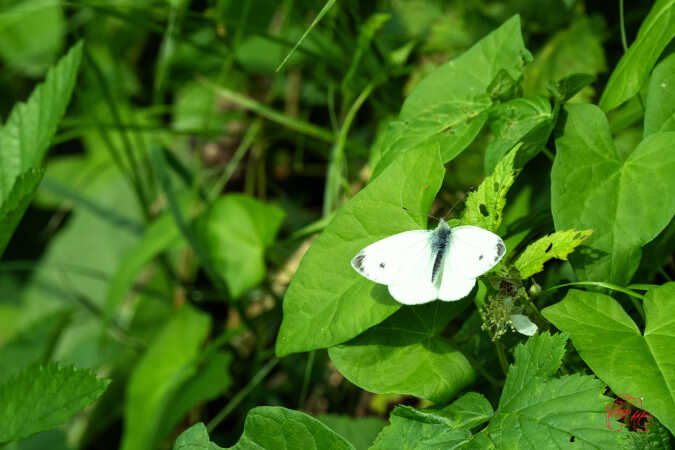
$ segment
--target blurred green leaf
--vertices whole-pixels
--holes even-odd
[[[648,15],[643,21],[636,38],[613,71],[606,85],[599,102],[600,108],[606,112],[617,107],[638,93],[648,80],[649,74],[663,51],[675,35],[675,0],[657,0],[653,5]]]
[[[215,201],[213,205],[198,218],[195,227],[196,238],[200,240],[214,269],[225,282],[232,299],[237,299],[248,290],[260,283],[264,279],[266,269],[264,257],[265,251],[273,242],[285,215],[282,209],[241,194],[228,194]]]
[[[546,94],[547,86],[552,83],[574,74],[588,74],[594,76],[607,70],[604,49],[603,51],[601,29],[594,21],[586,16],[582,16],[565,29],[556,33],[548,41],[536,54],[533,62],[526,67],[523,85],[526,95]],[[592,89],[588,89],[579,96],[586,100],[590,101],[593,93]]]
[[[341,345],[329,348],[329,356],[340,373],[356,385],[368,391],[380,394],[396,393],[413,395],[439,403],[448,401],[475,380],[475,374],[468,360],[440,335],[448,322],[462,313],[470,303],[468,300],[459,302],[434,302],[426,305],[403,308],[382,323],[368,330],[353,340]]]
[[[128,384],[124,417],[125,424],[121,448],[125,450],[144,450],[157,447],[163,414],[172,398],[182,384],[194,374],[197,369],[197,361],[202,345],[208,334],[211,326],[211,317],[188,306],[184,306],[177,311],[154,340],[139,363],[135,367]]]
[[[524,66],[532,58],[523,43],[519,16],[514,16],[476,44],[465,53],[435,70],[421,81],[412,91],[402,106],[398,121],[390,123],[386,138],[382,140],[381,158],[374,170],[373,176],[377,176],[401,154],[416,149],[422,151],[440,145],[442,162],[448,162],[464,150],[474,139],[487,119],[487,109],[493,104],[486,90],[502,69],[513,79],[519,79]]]
[[[644,334],[615,299],[603,294],[571,289],[562,301],[542,310],[542,314],[558,328],[570,334],[573,344],[583,359],[598,377],[608,384],[615,393],[626,393],[644,399],[642,407],[651,413],[672,432],[675,431],[675,368],[672,350],[675,346],[675,334],[673,328],[675,313],[675,283],[671,282],[649,290],[643,302],[646,318]]]
[[[163,431],[158,434],[161,436],[167,436],[191,409],[214,399],[223,394],[229,387],[233,381],[229,373],[232,355],[224,352],[217,352],[212,355],[203,366],[199,367],[196,373],[181,386],[169,403],[160,425]]]
[[[0,380],[7,378],[10,374],[23,369],[33,364],[45,363],[59,335],[69,318],[69,313],[57,313],[35,321],[22,329],[0,347]]]
[[[537,448],[567,448],[571,442],[589,448],[618,448],[625,438],[621,434],[606,427],[606,415],[605,408],[612,400],[603,396],[604,385],[594,377],[576,373],[556,378],[551,378],[560,367],[567,338],[564,334],[551,335],[546,332],[529,338],[525,344],[520,344],[515,348],[514,361],[509,370],[497,411],[488,426],[487,433],[497,448],[520,448],[526,446]]]
[[[569,105],[565,108],[566,118],[563,134],[556,140],[557,151],[551,174],[551,209],[557,230],[578,229],[592,229],[593,233],[580,249],[569,257],[581,280],[604,281],[626,285],[639,266],[641,247],[657,236],[671,220],[675,212],[675,154],[672,150],[673,132],[656,133],[646,137],[629,155],[619,155],[612,141],[608,122],[603,112],[595,105]],[[660,204],[658,208],[651,207],[656,203]]]
[[[644,135],[647,136],[656,132],[675,131],[675,54],[672,54],[659,63],[654,70],[649,84],[649,88],[646,101],[644,123]],[[675,9],[672,14],[675,15]]]
[[[45,366],[34,365],[1,382],[0,384],[0,444],[23,438],[36,433],[57,427],[98,398],[105,390],[108,384],[107,380],[97,378],[95,374],[88,370],[81,370],[70,367],[63,367],[53,363]]]
[[[397,406],[390,415],[390,425],[386,427],[378,437],[372,450],[385,450],[399,448],[422,450],[464,448],[463,444],[468,444],[472,436],[470,430],[489,420],[494,413],[489,401],[482,395],[470,392],[445,407],[435,407],[419,410],[403,405]]]
[[[61,59],[57,65],[50,69],[44,82],[35,88],[27,102],[16,104],[4,125],[0,130],[0,147],[2,151],[0,162],[0,223],[0,255],[4,249],[10,236],[24,212],[35,189],[43,174],[35,169],[40,169],[42,160],[70,100],[80,63],[83,43],[78,43]],[[8,202],[12,207],[5,206]]]
[[[178,437],[173,446],[173,450],[222,450],[223,448],[210,441],[206,427],[201,421],[186,430]]]
[[[423,152],[408,152],[396,161],[379,177],[370,182],[365,188],[346,203],[305,255],[286,293],[283,304],[283,319],[276,343],[276,353],[281,356],[291,353],[327,347],[344,342],[382,321],[399,309],[400,305],[391,298],[385,286],[375,284],[356,273],[350,264],[351,259],[366,245],[393,234],[407,230],[423,228],[427,219],[420,214],[403,211],[404,206],[413,211],[427,211],[440,187],[444,172],[440,159],[438,146]]]
[[[104,308],[104,312],[108,320],[113,315],[122,303],[142,269],[156,256],[181,240],[182,236],[172,215],[167,213],[163,215],[148,226],[138,244],[123,258],[108,285],[108,290]]]
[[[338,434],[346,439],[354,446],[355,450],[368,450],[378,434],[386,424],[384,420],[376,417],[365,417],[353,418],[346,415],[328,414],[322,414],[316,418]]]
[[[300,449],[354,450],[354,448],[348,441],[330,429],[320,421],[304,413],[280,407],[261,406],[251,409],[247,414],[243,433],[237,443],[229,449],[238,450],[258,449],[263,450],[276,450],[281,448]]]
[[[0,56],[9,66],[30,76],[38,76],[43,74],[54,61],[63,47],[66,24],[61,4],[52,0],[5,0],[0,5]]]
[[[466,201],[466,206],[461,221],[462,225],[471,225],[480,227],[493,232],[497,231],[503,219],[503,210],[506,203],[506,196],[515,178],[514,161],[519,150],[518,146],[506,154],[496,166],[492,175],[485,178],[476,191],[470,193]]]
[[[592,230],[577,231],[575,230],[568,230],[553,233],[543,237],[532,243],[521,253],[513,265],[520,273],[523,279],[527,278],[543,270],[544,263],[553,258],[565,260],[568,254],[569,254],[586,239],[591,235]]]
[[[524,143],[519,149],[514,166],[521,169],[525,163],[538,154],[545,145],[553,128],[554,117],[549,100],[544,97],[517,98],[497,105],[490,110],[489,126],[493,134],[493,139],[485,150],[485,173],[490,174],[508,151],[520,142]]]

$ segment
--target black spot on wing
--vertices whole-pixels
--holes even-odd
[[[359,253],[353,258],[352,263],[353,267],[359,271],[359,272],[363,272],[364,270],[363,264],[365,257],[364,253]]]
[[[482,260],[483,260],[484,256],[484,255],[481,254],[479,257],[479,261]]]
[[[383,262],[382,261],[379,265],[380,268],[383,269],[385,268],[385,263]]]
[[[494,259],[494,261],[496,261],[501,258],[504,254],[506,249],[505,248],[504,244],[502,242],[498,242],[496,245],[496,255]]]

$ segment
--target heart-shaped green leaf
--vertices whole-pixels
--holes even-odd
[[[592,229],[593,233],[570,258],[581,279],[628,284],[640,261],[640,248],[658,235],[672,219],[675,209],[675,154],[673,147],[675,132],[656,133],[648,136],[627,156],[620,155],[613,143],[608,122],[603,112],[595,105],[580,104],[566,106],[567,116],[562,136],[556,140],[557,151],[551,175],[551,206],[556,230]]]
[[[672,359],[675,346],[675,283],[668,283],[648,291],[644,301],[646,320],[645,330],[642,334],[637,326],[616,300],[603,294],[571,289],[562,301],[543,310],[542,314],[558,328],[570,334],[573,344],[583,359],[598,377],[608,384],[616,394],[626,393],[644,399],[643,407],[661,421],[671,432],[675,432],[675,364]]]
[[[358,274],[351,266],[350,261],[361,249],[378,240],[403,231],[424,228],[426,219],[422,214],[404,211],[401,207],[407,207],[411,211],[427,211],[440,187],[444,173],[438,147],[434,146],[422,152],[409,152],[403,155],[339,210],[333,220],[305,255],[287,291],[283,305],[283,319],[276,344],[276,353],[280,355],[332,346],[353,338],[365,330],[381,322],[400,308],[400,304],[394,301],[388,293],[386,286],[373,283]]]

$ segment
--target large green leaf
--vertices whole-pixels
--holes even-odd
[[[398,159],[379,177],[372,181],[343,207],[305,255],[287,291],[283,305],[283,319],[276,344],[276,353],[280,355],[332,346],[346,341],[385,319],[401,307],[392,299],[385,286],[376,284],[359,275],[350,265],[351,259],[364,247],[380,239],[407,230],[423,228],[427,219],[421,214],[406,211],[401,208],[406,206],[411,211],[427,211],[440,187],[444,173],[437,146],[434,151],[409,152]]]
[[[231,297],[235,299],[262,281],[265,275],[265,264],[264,257],[265,249],[273,243],[284,216],[283,210],[242,194],[231,194],[220,197],[198,220],[195,229],[198,238],[201,242],[213,267],[226,283]]]
[[[49,364],[45,366],[32,366],[3,381],[0,386],[0,444],[15,440],[59,426],[75,414],[90,404],[104,392],[108,384],[107,380],[97,378],[95,374],[88,370],[79,370],[72,367],[62,367],[56,364]]]
[[[427,152],[435,144],[440,145],[442,162],[450,161],[470,144],[483,126],[487,118],[487,109],[493,104],[487,90],[499,72],[505,72],[513,79],[520,79],[525,63],[532,59],[524,45],[521,32],[519,16],[514,16],[482,39],[462,55],[433,71],[417,85],[403,104],[398,121],[391,123],[380,150],[382,156],[374,171],[374,176],[378,176],[401,154],[414,149]]]
[[[406,406],[397,406],[390,415],[390,425],[384,429],[373,446],[371,450],[407,449],[413,450],[431,450],[459,448],[464,444],[470,443],[472,436],[470,430],[489,420],[493,414],[493,410],[488,400],[480,394],[471,392],[466,394],[451,404],[442,408],[431,408],[423,410],[419,410]]]
[[[486,430],[497,448],[567,448],[571,442],[583,448],[618,448],[623,438],[620,433],[607,429],[605,408],[612,400],[603,396],[604,386],[600,381],[591,376],[576,374],[552,378],[559,368],[567,339],[565,335],[551,335],[545,333],[529,338],[527,343],[516,346],[513,365],[509,369],[497,412]]]
[[[647,81],[649,74],[663,51],[675,35],[675,0],[657,0],[638,31],[637,37],[628,50],[623,56],[612,73],[599,102],[599,106],[605,111],[615,108],[635,95]]]
[[[543,310],[542,314],[557,327],[570,334],[573,343],[580,355],[597,376],[607,383],[615,393],[625,393],[645,399],[642,406],[661,421],[671,432],[675,431],[675,364],[672,359],[675,346],[675,283],[668,283],[648,291],[644,301],[646,325],[643,333],[615,299],[603,294],[571,290],[562,301]]]
[[[640,248],[658,235],[670,221],[675,211],[675,154],[672,150],[675,132],[655,133],[644,139],[634,150],[624,157],[616,149],[611,137],[609,125],[603,112],[595,105],[568,105],[563,135],[556,140],[557,151],[551,175],[551,206],[556,230],[592,229],[593,233],[580,249],[569,257],[581,279],[604,281],[625,284],[629,282],[640,262]]]
[[[549,100],[545,97],[537,96],[538,97],[517,98],[495,106],[490,112],[490,118],[489,125],[494,137],[486,149],[485,158],[485,173],[490,174],[508,151],[520,142],[524,142],[518,153],[516,167],[522,167],[528,160],[537,155],[545,145],[552,130],[554,117]]]
[[[243,433],[236,445],[229,447],[234,450],[247,450],[251,449],[266,450],[289,449],[354,450],[353,446],[345,439],[330,429],[320,421],[304,413],[280,407],[268,407],[264,406],[251,409],[247,414]]]
[[[645,136],[658,132],[669,131],[675,131],[675,54],[672,54],[657,65],[653,72],[649,85],[645,108],[644,131]]]
[[[436,402],[448,401],[473,381],[475,374],[469,362],[464,355],[439,335],[450,320],[463,312],[470,303],[468,299],[460,302],[444,302],[438,301],[425,305],[414,307],[406,306],[382,323],[370,329],[350,342],[329,349],[329,355],[338,370],[350,381],[362,388],[375,393],[389,393],[410,394]]]
[[[42,172],[36,172],[40,165],[53,136],[70,100],[81,60],[82,50],[82,42],[73,47],[47,75],[46,80],[35,89],[26,103],[19,103],[13,108],[7,121],[0,130],[0,146],[2,153],[0,160],[0,229],[0,255],[4,249],[10,236],[27,206],[32,195],[42,176]],[[5,206],[11,202],[13,207]]]
[[[143,358],[134,369],[128,385],[124,417],[125,424],[121,449],[126,450],[143,450],[156,447],[161,421],[168,402],[177,390],[197,369],[197,359],[202,345],[210,329],[210,317],[189,307],[185,306],[176,312],[172,318],[158,335],[146,352]]]

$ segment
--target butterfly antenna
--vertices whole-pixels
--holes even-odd
[[[414,210],[412,210],[404,206],[402,206],[402,209],[406,211],[411,212],[432,218],[438,221],[442,220],[441,219],[435,216],[418,211]]]
[[[458,199],[452,206],[449,211],[445,214],[444,219],[445,220],[448,218],[453,211],[457,205],[466,199],[466,195],[462,196],[464,197]]]

